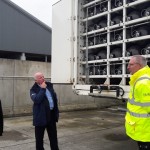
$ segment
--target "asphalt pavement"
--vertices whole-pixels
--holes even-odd
[[[96,110],[79,111],[69,112],[64,112],[60,113],[60,119],[57,125],[58,133],[58,138],[59,146],[60,150],[137,150],[137,143],[132,140],[126,136],[124,126],[124,118],[125,112],[121,111],[116,108],[106,108],[108,109]],[[32,125],[32,116],[20,116],[22,117],[4,118],[4,131],[3,136],[0,136],[0,150],[35,150],[34,128]],[[50,150],[49,141],[46,133],[45,132],[44,143],[45,150]]]

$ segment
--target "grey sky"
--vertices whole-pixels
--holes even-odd
[[[49,26],[52,27],[52,5],[55,1],[56,3],[56,0],[10,0],[15,3],[22,8],[40,20]]]

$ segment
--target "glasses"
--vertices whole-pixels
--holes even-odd
[[[131,64],[129,62],[128,66],[133,66],[137,64],[140,65],[139,63],[135,63]]]

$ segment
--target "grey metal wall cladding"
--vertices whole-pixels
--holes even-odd
[[[0,0],[0,50],[18,52],[32,53],[39,54],[51,55],[51,28],[45,25],[41,22],[37,20],[33,17],[9,1],[7,0]]]

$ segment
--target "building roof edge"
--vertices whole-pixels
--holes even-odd
[[[23,14],[36,23],[37,23],[44,28],[51,32],[52,32],[52,28],[47,25],[41,21],[37,18],[35,17],[25,10],[10,0],[1,0],[4,2],[8,4]]]

